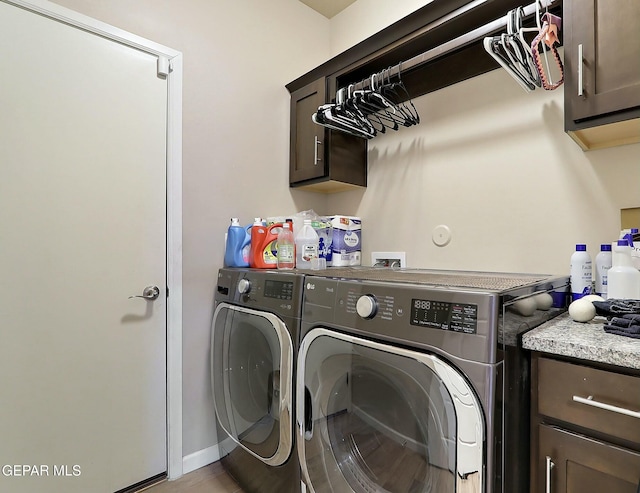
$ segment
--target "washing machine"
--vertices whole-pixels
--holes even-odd
[[[308,491],[319,493],[514,493],[528,491],[528,369],[525,355],[518,347],[519,335],[565,310],[559,307],[527,314],[517,313],[523,299],[549,292],[564,302],[569,278],[565,277],[475,272],[341,268],[306,275],[296,382],[298,452],[303,481]]]
[[[294,272],[248,269],[219,269],[211,338],[211,372],[221,463],[246,493],[295,493],[300,491],[299,463],[295,451],[294,418],[294,379],[302,300],[303,276]]]

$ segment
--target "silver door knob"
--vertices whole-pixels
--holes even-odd
[[[147,286],[143,291],[142,295],[134,295],[129,297],[129,299],[134,298],[142,298],[148,300],[154,300],[158,298],[159,297],[160,291],[158,287],[156,286]]]

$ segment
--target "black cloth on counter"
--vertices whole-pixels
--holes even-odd
[[[612,299],[604,301],[592,301],[593,305],[596,309],[596,315],[604,316],[610,319],[611,317],[622,316],[626,314],[640,314],[640,300],[623,299]]]
[[[640,314],[625,314],[621,317],[612,317],[604,327],[605,332],[613,334],[625,336],[640,339]]]

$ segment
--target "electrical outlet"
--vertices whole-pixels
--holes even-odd
[[[406,267],[406,252],[372,252],[372,258],[371,262],[373,267],[381,267],[404,268]]]

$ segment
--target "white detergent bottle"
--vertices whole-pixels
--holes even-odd
[[[304,224],[302,228],[295,237],[296,253],[296,267],[300,269],[311,269],[313,259],[318,258],[319,242],[319,237],[314,228],[312,227],[310,219],[305,219]]]
[[[608,272],[612,266],[612,244],[601,244],[601,251],[596,255],[595,264],[595,294],[605,299],[608,297]]]
[[[619,240],[612,245],[613,254],[612,259],[612,267],[608,272],[608,299],[629,299],[640,300],[640,271],[633,267],[631,256],[631,248],[627,240]]]
[[[570,274],[570,279],[572,302],[587,295],[591,294],[592,278],[592,261],[585,244],[576,244],[576,250],[571,257]]]

